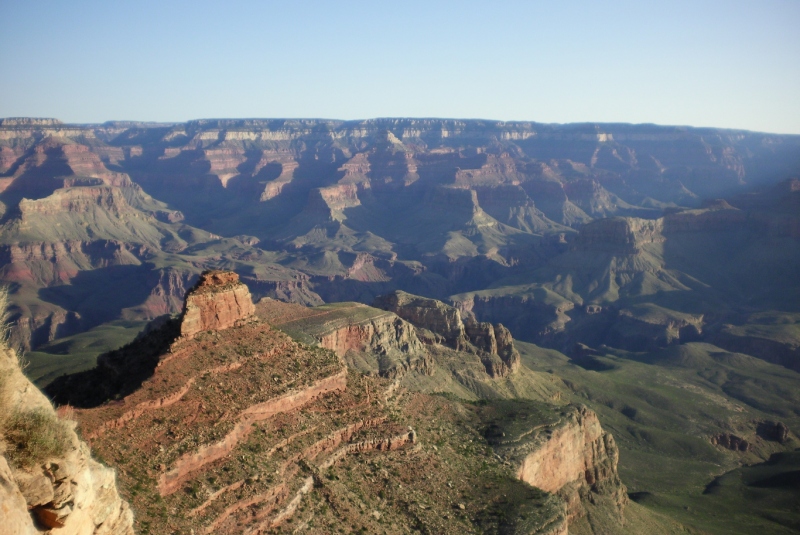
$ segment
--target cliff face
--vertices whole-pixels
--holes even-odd
[[[12,270],[31,274],[24,287],[12,295],[18,320],[14,339],[33,350],[59,336],[85,331],[105,321],[152,319],[146,314],[159,307],[173,314],[178,298],[146,303],[153,286],[118,292],[126,303],[90,322],[82,310],[54,303],[42,289],[51,286],[77,286],[74,277],[110,280],[117,265],[136,265],[145,271],[166,263],[193,278],[200,270],[225,266],[242,273],[273,274],[252,278],[274,283],[265,295],[311,304],[349,300],[367,301],[397,288],[441,299],[451,294],[488,288],[501,278],[534,275],[542,264],[573,246],[573,253],[600,252],[632,256],[678,235],[744,228],[784,237],[800,235],[792,186],[788,184],[780,218],[766,210],[752,214],[746,199],[662,216],[663,206],[698,206],[702,197],[730,195],[795,173],[800,137],[639,125],[550,125],[450,120],[386,119],[359,121],[291,120],[205,120],[163,125],[123,122],[95,125],[67,125],[35,119],[9,119],[0,125],[0,208],[3,218],[0,246],[17,250],[93,247],[105,242],[120,242],[129,252],[98,268],[77,255],[56,268],[43,261],[14,261]],[[615,288],[656,273],[652,264],[620,273],[618,264],[609,280],[589,280],[579,294],[585,302],[615,298]],[[479,319],[501,322],[517,334],[517,324],[536,324],[535,332],[559,330],[552,320],[541,323],[535,316],[559,311],[527,309],[520,320],[478,314]],[[306,283],[270,264],[277,256],[309,278]],[[254,236],[247,247],[214,243],[220,236]],[[624,215],[636,218],[592,222],[592,218]],[[574,276],[561,295],[571,299],[569,285],[581,282]],[[11,283],[15,274],[0,271],[0,279]],[[569,245],[568,240],[583,223],[589,223]]]
[[[520,365],[520,355],[514,347],[510,332],[503,325],[477,321],[472,313],[467,313],[463,318],[460,310],[436,300],[415,296],[399,290],[376,299],[373,306],[390,311],[422,330],[421,338],[428,343],[441,343],[457,350],[478,354],[485,367],[488,374],[493,377],[505,377],[517,370]]]
[[[601,504],[617,518],[620,525],[623,521],[623,510],[628,501],[626,488],[620,479],[617,470],[619,452],[612,435],[603,430],[595,413],[583,406],[570,406],[559,408],[527,407],[520,402],[509,402],[491,411],[492,420],[486,431],[487,439],[497,452],[515,466],[518,478],[534,486],[559,495],[567,502],[569,521],[585,515],[587,504]]]
[[[432,365],[425,346],[418,338],[416,328],[394,314],[357,303],[340,303],[308,308],[264,298],[257,306],[257,314],[275,326],[293,333],[301,333],[308,337],[308,341],[333,351],[346,361],[348,365],[364,373],[395,379],[412,369],[428,374]]]
[[[115,471],[93,460],[88,446],[76,436],[73,422],[59,418],[47,399],[24,376],[19,368],[16,355],[6,347],[1,347],[0,353],[0,466],[0,530],[11,535],[47,533],[70,535],[133,535],[133,515],[127,503],[121,499],[117,491]]]
[[[622,254],[635,254],[641,251],[642,246],[649,243],[660,243],[664,241],[662,233],[664,226],[663,220],[647,220],[636,218],[626,218],[617,217],[590,222],[582,227],[575,241],[575,248],[579,250],[592,251],[607,251]]]
[[[229,534],[287,529],[306,522],[327,526],[345,525],[377,532],[383,524],[405,526],[413,519],[430,532],[451,533],[466,520],[475,523],[477,531],[501,532],[513,528],[518,532],[566,535],[568,519],[580,513],[580,504],[617,483],[614,442],[602,432],[592,412],[548,406],[529,418],[517,418],[519,411],[503,410],[505,437],[512,437],[512,453],[493,443],[504,458],[521,466],[519,479],[512,477],[502,459],[489,454],[481,444],[479,411],[493,410],[494,404],[468,405],[411,391],[398,379],[412,367],[424,373],[429,347],[417,338],[418,328],[393,313],[354,303],[342,303],[311,308],[264,299],[248,319],[182,336],[184,318],[154,325],[131,344],[99,359],[99,369],[55,382],[51,394],[65,402],[79,389],[107,392],[107,396],[73,410],[82,434],[99,454],[119,468],[121,488],[136,512],[136,525],[155,534],[193,530],[197,533]],[[218,317],[216,301],[227,302],[241,284],[231,272],[207,272],[188,295],[200,318]],[[480,355],[513,360],[513,341],[505,328],[473,321],[460,322],[465,344]],[[380,374],[361,374],[344,366],[342,360],[358,369],[360,354],[376,355]],[[321,347],[307,346],[270,327],[278,324],[299,339],[306,335]],[[556,466],[539,478],[532,465]],[[560,496],[546,493],[521,483],[530,480]],[[339,478],[336,467],[344,465],[348,476]],[[123,377],[122,388],[105,382]],[[443,336],[427,330],[429,340]],[[410,512],[404,503],[421,504]],[[408,373],[427,382],[428,376]],[[456,352],[438,345],[438,351]]]
[[[580,497],[589,491],[611,496],[619,508],[620,516],[627,501],[626,489],[619,477],[617,470],[619,452],[612,436],[603,430],[595,413],[583,406],[574,413],[532,452],[522,458],[517,473],[519,479],[550,492],[564,493],[573,514],[581,514],[575,507]]]
[[[234,325],[238,320],[243,319],[253,314],[255,310],[248,288],[241,282],[235,273],[219,271],[209,271],[203,273],[194,287],[188,292],[181,320],[181,335],[189,338],[202,331],[225,329]]]
[[[429,364],[425,356],[425,349],[417,337],[414,327],[401,319],[384,316],[344,327],[334,329],[330,332],[320,336],[320,345],[344,357],[350,351],[361,353],[373,353],[378,355],[378,374],[388,378],[394,378],[410,369],[425,370]]]
[[[465,349],[469,343],[460,312],[456,309],[436,300],[415,296],[401,291],[397,291],[375,299],[373,306],[390,311],[409,322],[438,336],[438,340],[457,350]]]

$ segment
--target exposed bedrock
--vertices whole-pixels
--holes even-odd
[[[377,307],[394,313],[422,330],[420,334],[423,341],[430,343],[441,343],[460,351],[464,351],[478,354],[491,377],[506,376],[515,371],[520,366],[520,355],[514,347],[510,332],[503,325],[477,321],[472,313],[462,314],[458,309],[436,300],[417,296],[400,291],[396,291],[376,299],[373,305]]]
[[[518,339],[540,343],[551,340],[555,334],[563,331],[570,318],[567,313],[575,307],[574,303],[565,299],[557,302],[547,299],[546,290],[535,291],[510,295],[496,295],[476,293],[459,294],[451,297],[452,304],[466,315],[472,315],[485,320],[507,326]]]
[[[375,354],[378,359],[378,375],[389,378],[394,378],[412,369],[428,372],[431,364],[424,346],[417,336],[415,327],[393,314],[384,314],[363,321],[334,326],[330,331],[319,336],[321,347],[332,350],[344,358],[350,352]]]
[[[560,414],[548,416],[533,429],[527,424],[523,425],[526,419],[517,408],[505,416],[516,420],[495,421],[486,431],[487,438],[499,454],[510,461],[515,468],[518,478],[534,486],[559,495],[567,501],[570,521],[585,514],[584,503],[604,502],[621,520],[624,508],[628,501],[626,488],[620,479],[617,469],[619,452],[612,435],[603,430],[595,412],[583,406],[563,407]]]
[[[48,400],[21,372],[16,354],[4,345],[0,349],[0,452],[0,521],[0,531],[12,535],[48,533],[63,535],[133,535],[133,516],[128,504],[121,499],[117,491],[115,471],[93,460],[88,446],[77,437],[73,422],[59,418]]]
[[[744,452],[750,451],[752,445],[745,439],[736,435],[728,433],[720,433],[711,437],[711,443],[733,451]]]
[[[191,337],[202,331],[225,329],[232,326],[239,320],[246,318],[254,313],[255,309],[247,286],[240,282],[238,275],[232,272],[212,270],[203,273],[194,287],[188,292],[181,320],[181,335],[185,337]]]
[[[419,339],[417,328],[393,313],[353,302],[339,303],[312,308],[308,308],[264,298],[257,306],[257,314],[271,323],[289,332],[302,333],[308,340],[334,352],[351,367],[367,375],[377,375],[394,379],[413,369],[429,375],[433,369],[428,349]]]
[[[152,323],[132,343],[99,356],[96,368],[72,375],[60,377],[47,387],[48,395],[59,403],[82,407],[94,407],[113,397],[124,397],[137,389],[143,381],[152,375],[161,357],[177,338],[190,339],[203,331],[217,331],[229,328],[253,315],[255,310],[249,291],[234,272],[213,270],[204,272],[194,286],[186,294],[183,313],[179,319],[171,319],[166,315]],[[184,280],[179,277],[169,282],[175,277],[165,274],[166,280],[162,281],[168,288],[172,283],[176,288],[184,284]]]
[[[279,413],[291,411],[303,406],[321,395],[346,389],[347,377],[346,370],[322,379],[305,389],[291,392],[283,396],[249,407],[241,413],[235,426],[222,440],[212,444],[206,444],[194,451],[183,455],[177,460],[171,470],[161,475],[158,485],[159,491],[163,496],[175,492],[190,474],[211,463],[227,456],[253,431],[255,423],[268,419]]]
[[[744,353],[757,357],[771,363],[780,365],[793,370],[800,372],[800,344],[794,339],[769,338],[755,334],[749,334],[732,325],[723,325],[720,329],[709,336],[709,342],[726,350]]]
[[[251,290],[256,301],[261,298],[266,297],[290,303],[296,303],[308,306],[316,306],[324,303],[323,299],[311,287],[310,276],[299,273],[289,280],[262,280],[251,277],[243,277],[242,279]]]
[[[455,349],[459,350],[466,349],[469,342],[466,335],[461,313],[455,308],[436,300],[417,296],[399,290],[377,298],[373,304],[375,307],[392,312],[402,318],[418,327],[425,329],[438,336],[438,340]]]
[[[664,226],[663,219],[649,220],[637,218],[630,218],[614,217],[593,221],[582,226],[574,242],[574,249],[581,251],[605,251],[623,254],[635,254],[641,251],[643,245],[649,243],[660,243],[664,241],[662,233]]]
[[[0,260],[4,266],[0,270],[5,281],[23,284],[29,283],[44,286],[58,285],[66,283],[83,269],[94,269],[116,265],[141,264],[140,258],[147,254],[148,246],[128,243],[117,240],[107,240],[87,241],[69,240],[61,242],[34,242],[0,245]]]
[[[630,307],[632,308],[619,310],[612,326],[601,343],[611,346],[636,351],[650,351],[676,344],[700,340],[703,332],[703,315],[682,314],[662,309],[665,313],[650,313],[638,309],[646,307]]]
[[[499,185],[501,186],[475,187],[480,205],[483,210],[497,220],[510,226],[531,232],[540,232],[560,227],[548,219],[545,214],[537,208],[532,200],[521,186],[513,185]]]

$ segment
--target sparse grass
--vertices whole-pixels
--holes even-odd
[[[54,415],[43,409],[37,409],[32,411],[14,413],[4,424],[2,432],[7,448],[6,455],[14,465],[26,467],[35,466],[48,458],[63,455],[70,443],[67,426]]]

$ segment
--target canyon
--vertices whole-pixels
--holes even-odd
[[[121,495],[131,505],[138,531],[169,530],[161,519],[175,511],[195,511],[185,528],[218,532],[281,530],[323,519],[373,531],[388,524],[480,531],[524,530],[557,533],[672,532],[687,528],[725,534],[741,524],[764,533],[780,533],[794,518],[738,507],[749,493],[760,492],[762,504],[791,502],[780,486],[728,476],[792,469],[800,418],[796,409],[800,312],[800,136],[652,125],[598,124],[557,125],[446,119],[380,119],[361,121],[226,119],[167,124],[121,122],[75,126],[48,119],[1,119],[0,124],[0,282],[9,289],[10,344],[25,351],[26,374],[78,420],[78,432],[117,473]],[[410,461],[443,473],[425,480],[407,469]],[[445,492],[455,510],[429,501],[434,492]],[[667,476],[668,468],[687,474],[683,482]],[[525,421],[519,430],[508,421],[508,413]],[[512,489],[523,501],[500,499]],[[380,490],[391,499],[364,500]]]
[[[537,408],[559,429],[559,435],[530,447],[517,474],[504,466],[519,463],[518,456],[495,446],[499,456],[469,445],[486,440],[480,433],[494,404],[475,406],[425,394],[400,381],[402,372],[364,375],[345,365],[347,353],[354,350],[379,358],[389,350],[418,356],[435,368],[441,353],[416,337],[422,326],[409,324],[392,313],[360,305],[308,308],[267,299],[254,306],[248,291],[233,272],[208,271],[187,294],[184,312],[176,321],[157,325],[115,355],[103,356],[95,369],[58,379],[46,391],[60,405],[59,413],[71,415],[94,452],[118,469],[120,490],[132,506],[136,532],[254,533],[289,530],[296,522],[359,526],[395,532],[410,524],[444,533],[456,533],[471,521],[479,531],[513,528],[527,532],[566,534],[571,521],[587,516],[581,508],[583,487],[624,497],[625,489],[617,476],[614,440],[600,428],[596,415],[584,406],[537,404]],[[541,463],[557,463],[566,477],[542,480],[525,468],[536,455]],[[477,463],[489,468],[495,485],[482,484],[480,492],[470,488],[477,473],[465,468]],[[355,307],[370,316],[355,326],[338,323],[335,312]],[[294,340],[271,325],[308,336],[316,336],[314,346]],[[158,359],[149,360],[150,375],[141,381],[142,355],[158,351]],[[103,390],[111,397],[102,403],[84,393],[110,381]],[[607,504],[623,525],[625,500]],[[366,515],[343,504],[353,500],[378,513]],[[425,303],[458,319],[459,312],[439,302]],[[432,373],[423,367],[407,367],[402,374],[427,376]],[[413,469],[419,463],[437,467],[435,476]],[[473,339],[463,338],[465,354],[474,356]],[[403,504],[426,502],[420,515]],[[484,371],[487,385],[504,378]],[[508,492],[516,494],[511,503],[497,497]],[[452,326],[463,335],[467,332],[460,320]],[[534,432],[543,422],[530,421]],[[447,446],[440,440],[446,428]],[[382,471],[383,479],[369,476]]]

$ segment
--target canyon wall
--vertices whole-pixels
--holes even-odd
[[[545,491],[557,494],[567,502],[569,521],[586,515],[586,504],[601,505],[616,517],[621,526],[623,522],[623,512],[628,500],[626,487],[621,481],[617,470],[619,451],[612,435],[603,430],[596,414],[584,406],[571,406],[547,409],[538,414],[535,422],[525,423],[528,418],[519,407],[512,405],[512,412],[506,413],[503,420],[493,422],[487,429],[487,439],[499,454],[514,466],[518,478]]]
[[[520,356],[514,345],[510,332],[503,325],[477,321],[472,313],[466,312],[462,315],[460,310],[436,300],[417,296],[400,291],[396,291],[376,299],[373,306],[392,312],[420,329],[420,338],[427,343],[439,343],[460,351],[479,354],[488,374],[493,377],[505,377],[517,370],[520,365]]]

